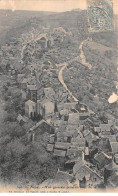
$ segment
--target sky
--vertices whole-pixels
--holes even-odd
[[[71,11],[70,10],[79,8],[82,9],[87,9],[87,1],[89,0],[0,0],[0,9],[9,9],[13,11],[18,10],[26,10],[43,11],[61,12],[67,11]],[[112,0],[114,7],[114,14],[117,14],[118,16],[118,0]],[[106,1],[108,0],[104,0]]]
[[[10,9],[14,11],[15,10],[29,10],[42,11],[46,11],[61,12],[68,11],[74,9],[80,8],[81,9],[86,9],[87,7],[87,5],[86,0],[0,0],[0,9]]]

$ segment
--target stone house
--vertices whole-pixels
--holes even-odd
[[[54,115],[54,103],[47,99],[45,99],[41,101],[39,99],[37,102],[37,113],[42,116],[42,118],[46,119]]]
[[[86,162],[80,159],[74,166],[73,169],[73,173],[75,177],[78,181],[80,189],[81,188],[95,188],[104,181],[104,178],[100,176],[97,172],[91,169],[89,164]]]
[[[33,141],[38,140],[38,136],[40,139],[40,135],[44,133],[48,133],[49,138],[50,138],[50,134],[54,134],[54,127],[48,123],[48,122],[43,119],[37,123],[32,127],[30,129],[28,132],[29,136],[30,139],[31,137]]]
[[[69,111],[67,109],[63,109],[65,110],[62,110],[59,112],[60,116],[61,119],[65,121],[68,121],[69,115]]]
[[[76,109],[79,113],[79,118],[80,120],[84,120],[88,118],[90,115],[89,111],[88,110],[86,105],[84,104],[77,104],[76,107]]]
[[[24,78],[25,76],[25,74],[18,74],[17,77],[17,83],[18,81],[19,85]]]
[[[112,156],[110,156],[103,152],[99,153],[98,153],[94,156],[94,160],[96,165],[98,169],[103,169],[105,165],[107,165],[112,162]]]
[[[27,78],[25,78],[23,79],[20,84],[21,89],[26,91],[27,89],[27,85],[36,85],[36,80],[35,76],[31,76]]]
[[[47,147],[47,151],[49,152],[53,152],[54,148],[54,144],[48,144]]]
[[[37,89],[36,85],[27,85],[27,98],[35,102],[37,102]]]
[[[118,142],[110,142],[111,149],[113,153],[113,154],[117,154],[118,152]]]
[[[36,117],[36,103],[30,100],[29,100],[25,102],[25,113],[26,117],[30,118],[35,117]]]
[[[63,150],[57,149],[55,147],[53,155],[57,157],[65,157],[66,155],[66,150]]]
[[[43,92],[44,90],[44,96],[45,98],[50,100],[54,100],[55,93],[53,89],[51,87],[45,88],[44,88]]]
[[[100,136],[103,138],[105,138],[109,139],[110,142],[116,142],[116,136],[114,135],[107,135],[105,134]]]
[[[104,170],[104,182],[107,183],[108,178],[116,172],[118,172],[118,165],[115,164],[113,160],[112,162],[107,165],[105,165]]]
[[[111,128],[111,124],[100,124],[101,133],[102,132],[110,132]]]
[[[71,139],[71,143],[73,146],[84,147],[85,147],[85,138],[84,138],[79,135],[76,137]]]
[[[69,113],[68,124],[69,125],[75,125],[79,126],[79,113]]]
[[[21,126],[28,121],[28,120],[26,116],[23,116],[19,114],[17,118],[17,120]]]
[[[57,142],[66,142],[70,143],[71,142],[72,134],[69,133],[71,132],[62,131],[64,132],[57,132],[56,136]],[[64,129],[63,128],[63,130],[64,130]]]
[[[86,140],[89,144],[89,146],[92,146],[93,142],[98,140],[100,138],[89,131],[88,134],[84,135],[84,136]]]
[[[107,181],[107,185],[106,188],[111,188],[109,189],[113,188],[117,188],[118,186],[118,172],[113,173],[110,177],[109,177]]]
[[[53,123],[55,128],[57,128],[57,129],[61,127],[64,128],[65,126],[66,124],[67,126],[67,122],[66,121],[57,119],[57,121],[56,119]],[[63,128],[63,130],[64,130],[64,129]]]
[[[47,47],[47,41],[48,41],[46,37],[41,37],[37,42],[40,46],[41,49],[46,49]]]
[[[84,151],[84,147],[79,147],[71,145],[69,149],[67,149],[67,153],[66,156],[70,159],[81,157],[82,157],[83,151]]]
[[[64,103],[64,109],[66,109],[70,111],[71,111],[71,110],[76,108],[77,102],[66,102],[68,103]]]
[[[64,142],[55,142],[55,148],[58,149],[66,150],[70,147],[70,143]]]

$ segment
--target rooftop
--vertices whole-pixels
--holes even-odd
[[[30,90],[37,90],[37,86],[35,85],[27,85],[27,88]]]
[[[111,148],[113,153],[118,153],[118,142],[110,142]]]
[[[94,159],[101,164],[105,165],[105,161],[106,159],[110,161],[111,159],[112,161],[112,156],[110,156],[103,152],[99,153],[100,154],[97,153],[94,157]]]
[[[62,142],[56,142],[55,144],[55,148],[58,149],[65,149],[65,150],[69,148],[70,147],[70,143]]]
[[[47,151],[52,152],[54,147],[54,144],[48,144],[47,147]]]
[[[54,149],[54,155],[53,153],[54,156],[65,157],[66,153],[66,151],[57,149]]]
[[[55,94],[54,90],[50,87],[46,88],[44,88],[44,93],[46,97],[50,96],[54,96]]]
[[[79,113],[70,113],[69,115],[68,124],[73,125],[79,125]]]
[[[40,38],[40,40],[47,40],[45,39],[47,38],[44,37]]]
[[[109,124],[100,124],[101,132],[104,131],[110,131],[111,125]]]
[[[27,105],[36,105],[36,103],[30,100],[29,100],[24,103]]]
[[[41,121],[36,124],[31,128],[30,127],[30,131],[33,131],[37,128],[42,124],[45,123],[49,125],[50,127],[50,124],[46,121],[42,119]]]
[[[110,142],[116,142],[116,136],[114,135],[102,135],[102,137],[109,139]]]

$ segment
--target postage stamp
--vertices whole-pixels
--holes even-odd
[[[89,29],[88,27],[89,32],[98,32],[109,31],[113,31],[114,29],[114,24],[113,11],[113,7],[112,0],[88,0],[88,23]]]

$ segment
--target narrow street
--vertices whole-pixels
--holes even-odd
[[[75,96],[74,97],[72,93],[68,88],[63,79],[63,72],[66,67],[67,67],[68,63],[64,63],[64,65],[60,70],[58,76],[58,78],[60,82],[63,86],[68,92],[70,96],[75,100],[73,101],[78,101],[78,100]]]
[[[63,86],[68,92],[70,96],[75,100],[73,101],[80,101],[74,96],[73,95],[71,91],[70,91],[64,81],[63,77],[63,73],[64,69],[68,66],[68,64],[81,58],[81,63],[86,66],[90,69],[92,68],[92,65],[86,62],[86,58],[82,49],[84,42],[88,40],[83,40],[85,41],[82,41],[79,47],[80,53],[80,58],[79,57],[79,56],[74,58],[74,59],[71,60],[62,64],[58,64],[57,67],[59,67],[63,66],[60,70],[58,76],[58,78],[60,82]]]
[[[86,66],[90,69],[92,68],[92,65],[87,62],[86,63],[86,58],[83,51],[83,44],[87,41],[89,40],[87,39],[83,41],[82,41],[79,47],[80,53],[81,63]]]
[[[63,72],[68,65],[68,64],[78,60],[80,60],[83,65],[88,67],[90,70],[92,67],[92,65],[87,62],[86,63],[86,58],[84,54],[83,49],[82,50],[83,44],[89,39],[85,39],[87,40],[82,41],[79,47],[80,52],[80,56],[78,56],[74,58],[73,59],[63,63],[57,64],[56,65],[58,70],[61,66],[61,70],[60,68],[58,75],[58,78],[63,87],[67,90],[69,94],[74,100],[75,101],[79,101],[72,93],[68,88],[64,81],[63,76]],[[23,58],[23,54],[25,49],[27,45],[28,44],[25,44],[22,49],[21,52],[21,59]],[[28,43],[29,43],[33,41],[36,41],[32,39],[27,42]]]

